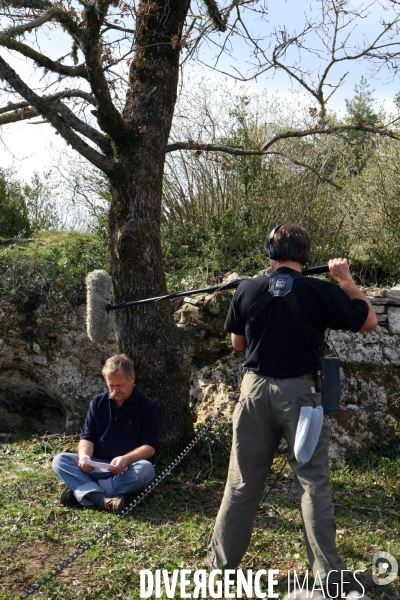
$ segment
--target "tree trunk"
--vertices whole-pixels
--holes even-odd
[[[119,163],[118,174],[112,178],[112,202],[109,215],[110,243],[110,267],[114,288],[114,298],[116,303],[161,295],[167,293],[162,261],[160,237],[162,185],[165,155],[176,99],[178,80],[180,44],[184,20],[189,6],[189,0],[159,0],[151,3],[139,5],[137,23],[137,52],[130,70],[130,86],[124,111],[124,119],[132,128],[135,134],[114,150]],[[160,416],[162,440],[183,440],[190,432],[187,406],[189,397],[190,359],[180,332],[173,320],[171,302],[165,301],[140,307],[128,308],[116,311],[117,339],[119,350],[126,353],[134,360],[139,388],[156,402]]]

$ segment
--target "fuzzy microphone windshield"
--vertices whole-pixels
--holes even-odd
[[[111,313],[106,311],[106,307],[110,301],[110,297],[112,282],[110,275],[104,270],[95,270],[87,275],[86,279],[87,295],[87,334],[92,341],[99,343],[104,343],[110,340],[113,328],[113,319]]]

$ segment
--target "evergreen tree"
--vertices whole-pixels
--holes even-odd
[[[59,225],[59,221],[56,203],[52,195],[53,190],[50,181],[51,172],[46,172],[41,178],[38,172],[34,172],[30,184],[26,184],[23,188],[29,215],[31,227],[34,231],[43,231],[51,229],[56,229]]]
[[[365,77],[361,76],[360,83],[354,85],[354,96],[350,99],[345,99],[347,114],[346,112],[345,123],[352,125],[360,125],[360,127],[367,125],[374,126],[380,121],[382,116],[375,110],[376,99],[373,94],[375,90],[370,90],[370,85]],[[376,141],[372,135],[364,131],[353,131],[347,132],[347,138],[349,142],[353,147],[356,168],[353,174],[359,174],[365,167],[372,154]]]
[[[19,182],[15,181],[14,177],[11,171],[0,169],[0,236],[8,238],[17,237],[28,237],[32,232],[27,204]]]

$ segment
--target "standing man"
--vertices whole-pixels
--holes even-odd
[[[301,407],[316,407],[321,405],[321,397],[316,374],[321,368],[320,340],[327,328],[370,331],[377,327],[377,319],[371,304],[352,279],[346,259],[337,258],[329,261],[329,272],[339,285],[301,275],[301,268],[309,261],[310,241],[305,230],[291,222],[275,227],[266,243],[272,271],[280,275],[291,274],[292,288],[291,293],[303,317],[301,323],[284,298],[269,293],[269,278],[261,277],[244,280],[235,292],[225,324],[236,350],[246,350],[245,374],[243,379],[240,398],[233,417],[233,438],[227,483],[208,552],[208,561],[212,568],[236,569],[247,549],[267,476],[282,435],[286,438],[288,445],[288,461],[293,471],[300,503],[308,558],[315,577],[319,577],[326,590],[334,597],[338,595],[336,582],[349,582],[343,586],[345,595],[353,590],[371,589],[372,575],[364,573],[355,580],[338,554],[335,541],[336,528],[330,492],[328,455],[329,425],[324,422],[314,453],[308,463],[300,463],[295,459],[294,444]],[[271,296],[258,313],[253,310],[264,294]],[[285,277],[277,278],[276,290],[284,284]]]
[[[135,376],[133,362],[124,354],[109,357],[101,371],[107,383],[108,391],[95,396],[90,403],[85,423],[82,430],[77,454],[69,453],[58,454],[53,460],[52,467],[55,473],[63,480],[67,487],[61,491],[61,503],[66,506],[90,506],[94,505],[103,510],[108,510],[116,514],[124,510],[124,494],[134,493],[146,487],[153,481],[155,473],[153,465],[149,461],[157,449],[159,425],[155,404],[134,386]],[[99,462],[106,465],[106,470],[99,471],[87,461]]]

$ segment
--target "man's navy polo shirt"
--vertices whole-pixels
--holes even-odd
[[[93,456],[110,461],[115,457],[124,455],[142,445],[149,445],[157,449],[159,428],[157,412],[154,402],[134,387],[130,396],[119,408],[108,391],[95,396],[90,403],[85,423],[79,438],[90,441],[94,444]]]

